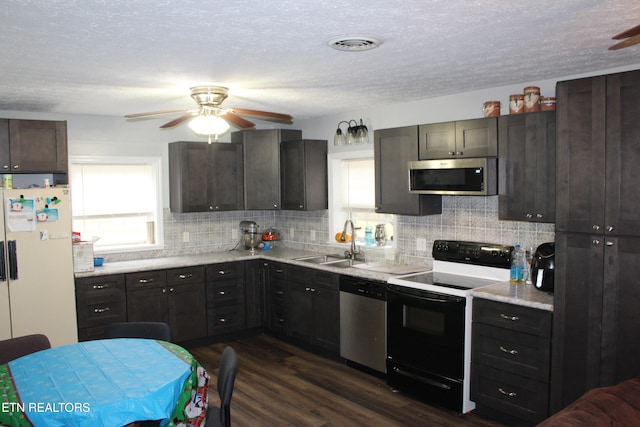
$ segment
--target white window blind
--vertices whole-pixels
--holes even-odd
[[[158,180],[156,167],[153,162],[129,163],[85,163],[72,161],[70,169],[72,196],[73,230],[81,232],[83,239],[87,240],[94,236],[100,239],[94,244],[94,249],[107,249],[126,250],[138,246],[143,247],[156,244],[158,217]]]
[[[375,205],[375,190],[374,159],[349,159],[341,161],[342,169],[342,191],[343,201],[342,199],[343,208],[348,210],[355,209],[374,209]]]

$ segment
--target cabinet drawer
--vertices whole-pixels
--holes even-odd
[[[548,311],[488,300],[476,297],[473,301],[473,321],[481,323],[506,328],[513,330],[546,337],[550,337],[551,331],[552,314]]]
[[[125,289],[124,275],[108,275],[110,276],[105,276],[81,278],[75,280],[76,289],[76,293],[79,298],[89,298],[93,296],[112,294],[118,294]]]
[[[192,284],[193,283],[205,283],[205,267],[186,267],[184,268],[180,268],[168,270],[166,273],[168,285]]]
[[[548,338],[477,323],[473,323],[472,330],[472,357],[474,363],[479,363],[546,383],[549,379],[550,349],[550,342]]]
[[[126,313],[126,301],[123,294],[122,296],[112,295],[111,298],[105,298],[101,301],[102,298],[94,298],[87,300],[82,304],[77,305],[77,319],[79,328],[85,328],[108,325],[112,323],[121,322],[125,322],[127,318]]]
[[[286,267],[290,267],[284,264],[278,263],[271,263],[269,270],[270,277],[281,279],[285,279],[287,278],[288,268]]]
[[[471,391],[471,398],[478,406],[485,405],[499,411],[521,419],[533,424],[540,422],[548,416],[549,400],[547,384],[474,363],[472,367],[473,373]]]
[[[207,313],[208,315],[208,334],[213,335],[241,330],[245,328],[245,311],[244,306],[240,305],[209,309]]]
[[[160,270],[158,271],[148,271],[126,274],[125,277],[127,290],[146,289],[166,286],[166,270]]]
[[[212,264],[206,267],[206,278],[207,282],[232,278],[244,277],[244,262],[233,262],[229,263]]]
[[[339,275],[334,273],[324,271],[316,270],[314,273],[314,285],[321,285],[334,290],[339,290]]]
[[[207,283],[207,303],[209,308],[243,303],[245,299],[244,294],[244,284],[242,280],[232,279]]]

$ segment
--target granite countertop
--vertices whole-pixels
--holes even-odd
[[[480,298],[513,304],[550,311],[553,311],[553,294],[538,290],[533,285],[523,284],[515,284],[508,281],[475,289],[470,294],[475,298]]]
[[[233,250],[190,255],[115,262],[106,262],[102,267],[95,267],[94,272],[78,272],[74,274],[76,278],[88,277],[185,267],[254,259],[261,259],[270,261],[285,262],[289,264],[310,267],[331,272],[385,282],[394,275],[390,273],[353,267],[343,268],[314,264],[302,261],[296,261],[295,258],[317,255],[320,253],[315,252],[284,248],[274,248],[266,251]],[[531,285],[514,285],[507,281],[475,289],[471,293],[472,297],[481,298],[541,309],[553,312],[553,295],[537,290]],[[415,266],[417,270],[428,270],[426,265]],[[379,265],[378,262],[371,265]]]
[[[285,262],[289,264],[310,267],[331,272],[386,282],[393,274],[353,267],[341,268],[315,264],[302,261],[296,261],[295,258],[318,255],[320,254],[315,252],[284,248],[274,248],[264,251],[233,250],[189,255],[114,262],[105,262],[103,266],[95,267],[94,272],[75,272],[75,278],[100,276],[104,275],[130,273],[145,271],[185,267],[254,259],[260,259],[272,261]],[[423,269],[425,271],[429,269],[425,266],[416,266],[416,271]]]

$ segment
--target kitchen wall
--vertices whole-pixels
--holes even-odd
[[[157,156],[162,158],[165,249],[151,252],[107,255],[107,260],[130,259],[232,249],[239,241],[231,234],[241,220],[254,220],[264,229],[274,227],[281,231],[283,240],[280,244],[296,248],[314,248],[325,250],[324,245],[334,233],[328,230],[328,212],[250,211],[214,213],[177,214],[169,212],[168,171],[168,142],[183,140],[205,140],[192,134],[186,126],[164,130],[158,129],[160,120],[127,121],[121,117],[5,111],[0,111],[1,118],[68,120],[69,154],[73,156],[93,157],[102,156]],[[399,261],[430,262],[429,254],[432,241],[439,238],[484,241],[508,244],[522,243],[526,248],[554,239],[553,225],[498,220],[498,196],[478,197],[443,197],[443,214],[424,217],[398,216],[397,222],[395,250],[367,251],[369,259],[384,258]],[[338,121],[363,118],[370,129],[379,129],[480,117],[483,101],[499,100],[503,103],[502,114],[508,114],[507,105],[509,94],[520,93],[525,86],[536,85],[540,87],[543,96],[554,96],[556,81],[640,68],[639,65],[537,81],[526,81],[495,88],[399,104],[380,105],[309,120],[297,120],[292,128],[301,129],[305,138],[329,140],[329,154],[350,150],[372,151],[372,146],[334,147],[332,143]],[[184,241],[184,231],[189,232],[189,242]],[[227,134],[221,141],[230,141]],[[311,238],[314,230],[316,239]]]

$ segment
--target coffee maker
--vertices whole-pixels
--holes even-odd
[[[242,239],[244,243],[245,249],[248,249],[252,251],[258,249],[261,242],[261,236],[258,231],[259,226],[253,221],[244,221],[244,220],[240,222],[239,227],[243,233]]]
[[[532,283],[536,289],[549,292],[553,292],[554,288],[555,250],[555,242],[548,242],[538,246],[532,258],[531,271],[531,275]]]

